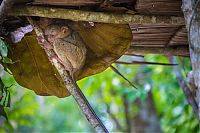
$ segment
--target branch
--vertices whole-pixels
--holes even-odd
[[[195,113],[198,118],[198,105],[195,99],[194,98],[194,97],[189,87],[188,86],[187,82],[185,81],[183,75],[181,73],[180,68],[177,67],[179,66],[175,66],[174,68],[173,66],[173,70],[176,76],[176,78],[185,95],[188,102],[192,107],[194,112],[195,112]],[[171,63],[177,63],[174,57],[170,57],[169,59]]]
[[[132,81],[130,81],[122,74],[113,66],[111,65],[110,67],[114,72],[120,76],[125,80],[133,87],[136,89],[138,88],[132,83],[130,82]]]
[[[7,14],[7,13],[12,7],[15,1],[16,0],[3,0],[0,6],[0,26],[2,24]]]
[[[189,50],[188,46],[184,46],[170,47],[153,47],[137,46],[131,46],[126,53],[127,54],[145,55],[146,54],[159,54],[169,56],[189,56]]]
[[[124,55],[136,57],[139,57],[144,58],[144,55],[140,55],[129,53],[126,52]]]
[[[139,61],[133,61],[129,62],[119,61],[114,62],[117,64],[131,65],[135,64],[146,65],[158,65],[171,66],[177,65],[179,64],[175,64],[161,63],[153,62]]]
[[[14,16],[37,16],[41,17],[52,18],[67,19],[75,21],[82,21],[101,22],[106,23],[125,24],[165,24],[176,25],[180,25],[184,24],[184,20],[182,17],[162,16],[155,16],[141,15],[121,14],[112,13],[98,12],[86,11],[70,9],[56,8],[45,7],[37,6],[27,6],[23,5],[25,6],[15,6],[17,7],[13,8],[11,12],[9,12],[9,15]]]
[[[98,132],[108,132],[106,128],[98,117],[95,113],[91,106],[82,92],[78,86],[75,81],[74,82],[68,71],[66,71],[64,67],[61,63],[56,60],[50,60],[54,65],[61,76],[63,80],[66,87],[71,94],[75,99],[85,116],[93,128]],[[29,21],[33,27],[36,33],[36,35],[42,37],[42,39],[45,39],[42,31],[38,25],[30,18],[28,18]],[[53,50],[50,50],[44,49],[48,57],[52,57],[52,55],[56,55],[55,54]]]

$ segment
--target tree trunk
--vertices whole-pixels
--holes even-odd
[[[181,72],[180,70],[182,69],[178,67],[180,66],[174,66],[173,69],[175,75],[179,85],[181,88],[183,92],[184,93],[187,100],[190,105],[191,105],[196,116],[198,117],[198,106],[194,96],[196,96],[192,93],[196,88],[197,87],[193,87],[187,84],[187,83],[184,79],[184,77]],[[171,63],[177,63],[176,59],[174,58],[176,57],[170,57],[169,59]]]
[[[197,87],[196,92],[196,100],[198,107],[198,117],[200,120],[200,24],[199,22],[200,20],[196,18],[199,14],[199,12],[197,10],[198,4],[200,0],[182,0],[182,9],[184,14],[186,25],[188,32],[188,36],[190,47],[190,54],[192,65],[193,72],[192,72],[194,79],[194,85]]]
[[[131,132],[136,133],[161,133],[161,127],[160,129],[159,119],[156,113],[156,111],[152,95],[151,91],[149,91],[148,95],[145,101],[143,102],[140,100],[138,98],[134,104],[134,105],[136,104],[138,106],[139,110],[138,114],[132,118]]]

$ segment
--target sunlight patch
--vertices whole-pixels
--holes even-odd
[[[116,86],[119,85],[120,82],[118,78],[114,78],[112,81],[112,84]]]

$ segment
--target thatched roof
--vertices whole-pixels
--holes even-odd
[[[125,12],[136,11],[138,15],[139,14],[144,15],[148,15],[171,16],[176,16],[183,17],[183,15],[181,9],[181,0],[113,0],[109,2],[104,2],[103,4],[102,0],[33,0],[35,1],[31,4],[38,5],[45,5],[64,6],[77,9],[97,11],[110,12],[114,12],[121,13]],[[182,24],[146,24],[130,24],[130,26],[132,30],[133,35],[133,39],[132,46],[139,48],[139,47],[144,48],[149,48],[147,47],[154,48],[152,47],[159,48],[171,48],[169,47],[178,48],[183,48],[184,53],[176,54],[175,52],[175,55],[184,55],[189,56],[188,47],[187,32],[184,25]],[[112,4],[112,9],[111,7]]]
[[[174,55],[189,56],[188,44],[187,33],[184,22],[179,22],[179,19],[174,21],[172,17],[177,17],[183,20],[183,15],[181,9],[181,0],[111,0],[113,1],[105,0],[46,0],[33,0],[31,3],[30,0],[24,0],[28,1],[28,5],[41,6],[55,7],[59,7],[67,9],[75,9],[77,10],[108,13],[113,13],[121,15],[126,14],[133,14],[137,17],[134,18],[134,16],[130,19],[125,20],[122,22],[121,20],[116,23],[128,23],[132,29],[133,37],[132,46],[128,53],[142,54],[151,53],[169,55]],[[17,3],[23,5],[25,3]],[[156,17],[149,18],[154,15]],[[107,15],[106,13],[102,15]],[[100,15],[98,19],[102,16]],[[119,15],[117,19],[121,17],[119,17]],[[84,21],[85,19],[81,20]],[[156,19],[156,21],[153,20]]]

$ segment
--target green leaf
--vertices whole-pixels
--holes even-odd
[[[5,63],[9,64],[13,64],[13,62],[10,58],[6,57],[5,58],[4,56],[2,61]]]
[[[5,90],[3,93],[3,97],[1,98],[0,105],[4,106],[5,108],[6,104],[5,106],[6,102],[6,100],[7,94]]]
[[[6,94],[5,98],[4,103],[3,102],[4,107],[10,107],[10,93],[7,89],[6,92],[5,90]]]
[[[10,107],[11,102],[11,98],[10,93],[8,90],[7,102],[7,103],[6,107]]]
[[[1,86],[0,90],[1,88],[0,93],[0,105],[4,106],[5,107],[10,107],[10,93],[8,89],[12,86],[14,85],[8,86],[10,87],[5,87],[2,81],[0,83],[0,88]]]
[[[3,57],[7,57],[8,51],[6,44],[1,38],[0,41],[0,52]]]

